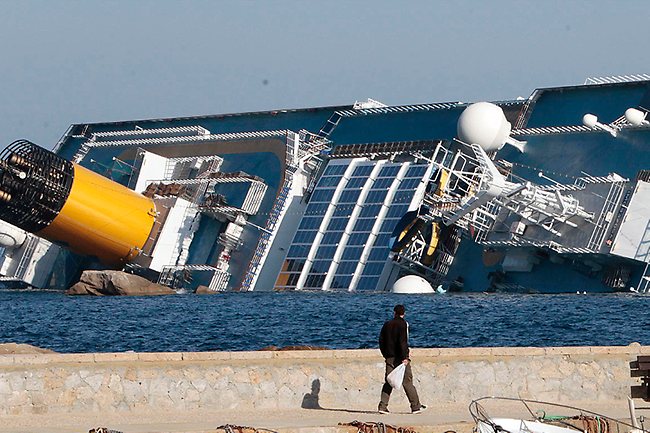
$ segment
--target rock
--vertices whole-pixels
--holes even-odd
[[[221,293],[220,291],[212,290],[207,286],[203,285],[199,285],[194,292],[194,293],[199,294],[214,294]]]
[[[140,296],[147,295],[158,295],[175,294],[175,291],[167,287],[152,282],[142,277],[120,271],[108,270],[101,271],[91,270],[87,270],[82,273],[80,280],[65,292],[69,295],[119,296],[128,295]]]
[[[11,354],[27,354],[50,353],[55,353],[53,350],[46,349],[41,348],[27,344],[7,343],[0,343],[0,355]]]

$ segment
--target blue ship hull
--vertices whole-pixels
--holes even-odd
[[[439,145],[454,148],[459,118],[469,104],[452,102],[404,106],[364,105],[327,107],[254,113],[72,125],[54,149],[56,154],[132,188],[143,180],[142,154],[150,154],[170,164],[193,158],[195,172],[210,156],[219,155],[221,172],[238,178],[238,187],[219,184],[211,193],[221,204],[206,211],[202,197],[195,198],[196,220],[190,231],[178,222],[180,256],[168,258],[169,263],[154,265],[156,250],[152,246],[147,263],[139,265],[141,274],[191,290],[200,285],[215,285],[219,274],[219,290],[389,290],[395,279],[412,271],[425,277],[434,287],[475,292],[573,293],[642,290],[647,268],[645,256],[616,255],[613,231],[602,248],[563,250],[558,247],[517,246],[488,238],[477,241],[466,225],[461,224],[454,240],[447,243],[446,259],[433,253],[434,236],[430,224],[424,236],[432,248],[421,264],[395,251],[393,230],[402,216],[419,208],[436,189],[433,180],[440,167],[428,159]],[[538,89],[526,100],[496,102],[512,126],[512,136],[527,143],[523,152],[507,145],[489,156],[498,165],[507,167],[509,177],[541,182],[544,189],[557,184],[573,184],[583,178],[603,178],[613,173],[634,183],[639,172],[650,169],[650,127],[620,127],[626,109],[650,107],[650,80]],[[584,114],[595,114],[601,123],[619,128],[617,136],[581,126]],[[60,267],[48,284],[52,287],[67,286],[81,268],[71,268],[63,273]],[[250,203],[250,179],[265,187],[251,212],[242,210]],[[227,241],[236,222],[236,240]],[[75,261],[85,267],[97,267],[97,263]],[[622,213],[628,204],[620,199],[617,205]],[[408,250],[408,244],[401,241],[399,251]],[[583,194],[583,204],[591,201],[589,194]]]

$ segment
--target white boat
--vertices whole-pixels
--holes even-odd
[[[494,397],[484,397],[471,402],[469,408],[470,413],[476,424],[474,432],[481,433],[585,433],[642,433],[647,432],[635,415],[634,406],[631,400],[629,405],[630,411],[630,421],[625,421],[576,407],[554,403],[516,398]],[[507,411],[511,417],[492,416],[489,412],[495,412],[500,411]]]

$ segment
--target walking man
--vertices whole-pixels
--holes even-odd
[[[413,384],[413,379],[409,356],[408,337],[408,323],[404,320],[405,308],[403,305],[399,304],[394,307],[394,318],[384,323],[380,333],[379,340],[380,351],[385,359],[386,366],[385,375],[385,382],[382,388],[381,399],[378,408],[379,413],[389,413],[388,406],[390,395],[392,391],[391,385],[387,382],[386,378],[400,363],[404,363],[406,367],[403,383],[403,387],[410,403],[412,413],[419,413],[425,410],[426,406],[420,403],[417,391]]]

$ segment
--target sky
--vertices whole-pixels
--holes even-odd
[[[0,0],[0,148],[21,137],[51,149],[71,124],[200,115],[351,104],[369,97],[391,105],[452,101],[505,100],[529,96],[535,88],[582,84],[586,77],[650,73],[650,3],[643,0],[598,1],[558,0],[355,1],[332,0],[186,1],[154,0],[110,1]]]

